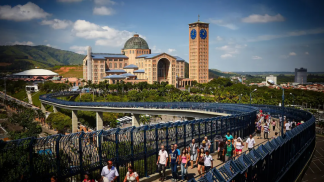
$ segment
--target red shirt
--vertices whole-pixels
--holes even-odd
[[[95,180],[91,180],[91,179],[88,180],[84,179],[83,182],[95,182]]]

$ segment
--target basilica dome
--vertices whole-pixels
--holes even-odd
[[[124,49],[149,49],[149,47],[146,41],[137,34],[134,35],[134,36],[127,40],[124,46]]]

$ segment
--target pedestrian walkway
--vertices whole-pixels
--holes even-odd
[[[192,170],[190,166],[188,168],[188,180],[192,178],[196,178],[196,180],[200,178],[196,165]],[[256,143],[255,144],[255,149],[259,144],[263,144],[267,142],[268,140],[263,138],[263,131],[261,134],[262,139],[256,139],[259,137],[255,136],[252,138],[254,138]],[[217,156],[219,155],[213,155],[213,159],[214,159],[213,166],[215,167],[216,165],[218,169],[219,167],[220,169],[222,162],[223,161],[217,160]],[[275,136],[275,133],[276,132],[280,133],[279,132],[279,130],[277,126],[275,131],[275,132],[274,132],[271,127],[271,130],[269,134],[269,140],[271,140],[271,138]],[[171,176],[171,174],[168,174],[165,181],[171,182],[172,181]],[[242,152],[244,152],[248,150],[246,147],[246,143],[244,143],[244,148]],[[155,180],[149,180],[148,181],[159,182],[159,178]],[[180,170],[178,170],[179,177],[180,176]],[[279,136],[279,134],[277,135]]]
[[[302,182],[311,182],[324,181],[324,176],[323,171],[324,173],[324,136],[317,135],[316,138],[316,148],[311,162],[303,178],[302,177]]]

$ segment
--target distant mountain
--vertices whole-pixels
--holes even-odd
[[[217,69],[209,69],[209,78],[217,78],[221,76],[228,77],[235,75],[237,74],[229,72],[227,73],[228,72],[223,72]],[[189,78],[189,63],[185,62],[185,78]]]
[[[42,45],[38,46],[16,45],[11,46],[0,46],[0,70],[11,72],[14,72],[33,68],[37,67],[42,68],[48,68],[52,67],[56,65],[75,65],[82,64],[82,61],[85,55],[78,54],[73,52],[69,51],[62,50]]]

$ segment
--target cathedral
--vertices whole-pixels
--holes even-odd
[[[127,40],[120,54],[112,53],[92,53],[91,47],[88,47],[87,54],[83,61],[83,79],[88,80],[92,80],[92,83],[97,83],[106,80],[110,83],[119,83],[122,81],[125,83],[129,82],[132,83],[145,82],[152,84],[155,82],[166,82],[177,87],[183,87],[187,85],[191,85],[192,81],[196,81],[199,83],[204,83],[208,82],[208,40],[207,36],[208,32],[208,23],[204,23],[199,21],[197,22],[189,24],[189,78],[185,78],[185,60],[180,57],[171,55],[167,53],[152,53],[146,41],[137,34]],[[199,31],[200,36],[196,35]]]

